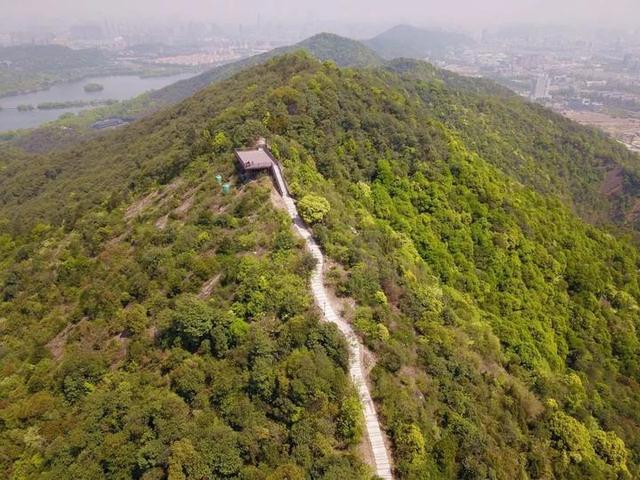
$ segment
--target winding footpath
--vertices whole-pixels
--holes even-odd
[[[350,361],[349,370],[351,378],[357,389],[362,406],[368,439],[373,455],[375,474],[385,480],[393,480],[389,453],[386,446],[374,404],[366,381],[363,354],[364,348],[349,323],[336,313],[330,302],[324,285],[323,278],[324,257],[318,245],[315,241],[299,215],[293,199],[290,196],[279,165],[274,163],[272,172],[278,188],[282,196],[288,212],[293,221],[296,232],[305,240],[308,249],[317,262],[311,278],[311,288],[314,299],[317,305],[323,313],[325,321],[335,324],[348,341],[350,353]]]

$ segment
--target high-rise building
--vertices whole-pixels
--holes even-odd
[[[551,84],[550,77],[545,73],[537,76],[535,83],[531,92],[530,97],[532,101],[544,99],[551,97],[549,93]]]

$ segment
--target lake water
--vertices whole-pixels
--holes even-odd
[[[92,107],[72,108],[49,110],[36,110],[20,112],[16,109],[18,105],[31,105],[35,107],[39,104],[47,102],[86,101],[97,100],[127,100],[150,90],[158,89],[194,75],[193,73],[186,73],[172,76],[143,78],[135,76],[122,76],[92,77],[77,81],[54,85],[50,89],[32,93],[0,98],[0,132],[24,128],[33,128],[58,118],[64,113],[75,112]],[[84,86],[90,83],[97,83],[105,86],[103,91],[89,93],[84,91]]]

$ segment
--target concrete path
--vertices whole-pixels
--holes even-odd
[[[365,377],[366,373],[363,362],[363,346],[349,323],[336,313],[330,302],[324,285],[323,278],[324,257],[319,247],[299,215],[293,199],[289,195],[282,173],[277,163],[272,170],[278,189],[282,195],[286,208],[294,223],[295,230],[306,242],[307,248],[315,259],[317,263],[311,278],[311,290],[316,303],[323,313],[325,321],[334,323],[343,334],[348,341],[350,353],[350,362],[349,369],[351,378],[357,389],[362,406],[366,427],[366,431],[371,448],[375,465],[373,465],[376,475],[385,480],[393,480],[389,453],[386,447],[376,411]]]

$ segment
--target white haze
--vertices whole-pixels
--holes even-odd
[[[289,24],[293,22],[383,24],[406,23],[464,28],[478,28],[507,23],[544,23],[609,27],[638,27],[640,18],[640,0],[345,0],[134,0],[0,0],[0,16],[4,25],[31,25],[41,23],[64,23],[112,20],[137,22],[178,21],[204,21],[222,24],[242,23],[249,24],[256,22],[259,17],[262,21]]]

